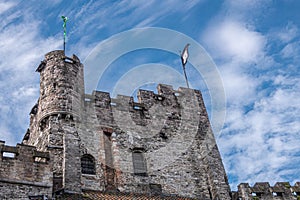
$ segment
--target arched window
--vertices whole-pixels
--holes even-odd
[[[137,175],[143,176],[147,176],[147,171],[146,162],[143,154],[143,150],[141,149],[137,149],[139,150],[133,150],[132,155],[133,160],[133,164],[134,174]]]
[[[93,156],[86,154],[81,157],[81,170],[82,174],[95,174],[95,160]]]

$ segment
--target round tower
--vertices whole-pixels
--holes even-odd
[[[45,60],[41,62],[37,70],[40,74],[40,91],[38,121],[40,121],[46,117],[52,115],[57,115],[61,114],[75,119],[80,119],[80,114],[83,108],[84,96],[83,66],[77,56],[73,55],[73,58],[66,57],[63,50],[58,50],[47,53],[45,56]]]

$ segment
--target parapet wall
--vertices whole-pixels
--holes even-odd
[[[31,196],[43,195],[46,196],[51,197],[52,189],[52,171],[51,166],[49,163],[49,153],[37,151],[36,147],[19,144],[14,147],[5,145],[4,141],[0,141],[0,184],[1,190],[0,195],[0,199],[27,199]]]
[[[261,200],[299,200],[300,198],[300,182],[296,182],[294,186],[291,186],[289,182],[278,182],[273,186],[269,186],[271,185],[267,182],[258,182],[257,184],[256,182],[252,188],[248,183],[242,183],[238,185],[238,190],[237,192],[233,192],[233,200],[246,200],[250,199]]]
[[[86,114],[84,122],[87,128],[82,129],[79,133],[82,142],[86,148],[88,153],[96,158],[100,158],[98,166],[104,166],[102,170],[105,181],[105,185],[111,184],[122,192],[144,193],[145,194],[155,192],[162,194],[169,194],[202,199],[207,198],[228,200],[230,191],[220,156],[217,150],[214,138],[200,91],[186,88],[173,89],[170,85],[159,84],[156,91],[138,90],[138,99],[136,103],[133,97],[120,95],[112,99],[108,93],[95,91],[90,95],[85,96],[85,106]],[[136,174],[133,163],[133,153],[136,149],[142,154],[145,161],[146,171],[143,175]],[[104,132],[99,131],[103,126],[111,130],[107,139]],[[114,169],[112,173],[113,181],[110,180],[109,168]],[[89,133],[98,133],[99,137]],[[105,145],[107,140],[110,140],[109,145]],[[95,189],[91,187],[82,189]],[[93,131],[91,126],[95,126]],[[100,138],[98,143],[96,138]],[[92,131],[84,131],[88,129]]]

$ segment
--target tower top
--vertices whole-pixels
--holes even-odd
[[[41,120],[47,116],[52,115],[61,114],[65,114],[73,116],[80,120],[80,114],[83,101],[84,93],[83,66],[77,56],[67,57],[63,50],[55,50],[50,52],[45,55],[45,59],[41,62],[36,71],[40,73],[40,97],[38,105],[38,111],[39,119]]]

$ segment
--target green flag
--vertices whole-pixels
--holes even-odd
[[[65,52],[65,47],[66,33],[66,23],[68,19],[67,17],[63,16],[61,16],[61,17],[63,21],[64,37],[64,50]]]
[[[63,23],[64,33],[64,37],[66,37],[66,23],[68,19],[68,18],[64,16],[60,17],[63,19]]]

